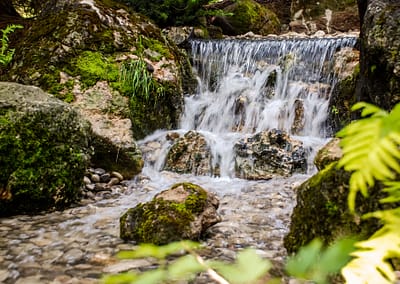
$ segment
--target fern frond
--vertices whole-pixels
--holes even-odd
[[[376,212],[365,215],[364,217],[375,217],[380,219],[385,222],[385,225],[379,230],[368,240],[356,243],[356,247],[359,249],[350,255],[356,257],[342,269],[342,274],[346,280],[346,283],[353,284],[357,284],[394,283],[396,276],[388,260],[394,258],[400,258],[400,234],[397,232],[400,225],[400,208],[395,208],[397,209]]]
[[[391,182],[386,182],[384,183],[385,187],[383,190],[384,192],[388,193],[389,196],[380,200],[381,203],[389,203],[400,202],[400,182],[398,181],[395,181]]]
[[[367,117],[354,122],[347,126],[338,133],[338,136],[343,138],[341,144],[343,151],[343,158],[339,161],[338,166],[343,168],[347,171],[353,172],[349,182],[350,184],[350,192],[348,197],[349,209],[354,213],[356,195],[359,190],[364,196],[368,196],[368,187],[372,187],[376,180],[382,181],[394,179],[396,172],[400,172],[400,163],[399,165],[400,153],[399,149],[400,141],[400,107],[396,107],[389,113],[373,105],[366,103],[358,103],[352,109],[357,110],[362,109],[362,115]]]

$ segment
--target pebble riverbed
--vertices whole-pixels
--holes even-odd
[[[119,218],[126,209],[134,206],[139,202],[150,200],[155,194],[176,182],[189,181],[196,183],[217,194],[220,200],[219,212],[223,221],[210,228],[204,241],[207,248],[200,253],[206,259],[212,258],[223,260],[232,261],[239,250],[248,247],[255,248],[260,256],[270,259],[276,265],[274,270],[279,271],[279,266],[287,255],[282,243],[284,235],[288,232],[290,215],[295,204],[295,187],[309,177],[305,175],[297,175],[286,179],[281,178],[260,182],[253,182],[236,179],[215,179],[204,177],[182,176],[164,172],[157,177],[157,183],[144,176],[138,180],[126,182],[115,190],[96,193],[94,199],[84,199],[78,206],[62,211],[33,216],[23,215],[0,219],[0,283],[33,284],[78,284],[100,283],[101,277],[105,274],[115,273],[132,270],[142,270],[154,266],[152,259],[120,260],[116,258],[116,252],[135,248],[134,244],[124,243],[119,237]],[[214,283],[205,275],[200,275],[194,283]]]

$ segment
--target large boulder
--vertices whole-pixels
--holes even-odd
[[[399,23],[400,13],[400,2],[389,0],[360,0],[359,3],[360,14],[362,22],[360,38],[361,42],[360,47],[360,78],[357,85],[357,96],[360,100],[369,102],[388,110],[400,101],[400,41],[398,40],[400,36],[400,27]]]
[[[134,241],[138,243],[151,243],[160,245],[184,239],[197,240],[200,238],[207,228],[221,221],[221,219],[217,212],[219,202],[215,194],[206,191],[198,185],[187,183],[174,184],[170,189],[157,194],[150,202],[140,204],[135,207],[128,210],[120,219],[120,237],[124,240]]]
[[[227,14],[224,16],[216,16],[211,18],[211,24],[221,27],[224,33],[228,35],[235,35],[244,34],[251,31],[253,33],[262,35],[275,34],[280,32],[280,23],[278,18],[275,13],[268,9],[266,5],[258,3],[254,0],[239,0],[237,1],[231,1],[229,6],[223,8],[223,11]]]
[[[184,136],[177,138],[174,142],[167,155],[164,170],[172,171],[183,174],[184,173],[190,173],[196,175],[212,175],[215,169],[212,166],[212,155],[211,150],[204,136],[196,131],[189,131]]]
[[[269,131],[264,131],[239,141],[235,145],[235,166],[236,176],[243,178],[256,180],[263,179],[270,179],[277,176],[288,176],[294,173],[303,173],[307,170],[306,153],[301,142],[290,138],[285,132],[274,129]]]
[[[291,220],[290,230],[284,239],[284,245],[289,253],[295,252],[301,247],[305,245],[315,238],[320,238],[325,244],[329,244],[342,237],[353,236],[367,237],[376,230],[378,225],[376,219],[362,219],[359,217],[368,212],[372,212],[378,210],[382,206],[377,200],[380,191],[375,188],[370,191],[370,195],[367,199],[359,196],[356,201],[356,215],[351,214],[348,208],[348,185],[350,173],[337,168],[337,162],[333,162],[301,185],[297,189],[297,204],[292,213]]]
[[[0,80],[11,81],[38,86],[59,98],[68,102],[74,102],[80,97],[91,96],[93,87],[100,81],[108,88],[126,98],[118,101],[128,107],[128,112],[119,113],[116,108],[100,109],[97,114],[113,118],[130,119],[134,137],[141,138],[159,128],[171,128],[175,127],[182,108],[183,101],[184,85],[192,85],[193,80],[187,57],[171,42],[162,35],[161,30],[149,20],[133,12],[123,5],[109,1],[94,0],[84,1],[61,0],[56,2],[63,7],[43,17],[29,22],[24,29],[18,30],[18,37],[11,37],[11,44],[15,49],[14,59],[7,68],[0,68]],[[148,77],[149,93],[142,92],[142,80],[134,82],[133,77],[142,75]],[[107,101],[109,91],[98,87],[95,91]],[[84,107],[85,103],[78,106]]]
[[[92,87],[81,93],[75,93],[76,99],[72,104],[76,106],[82,116],[91,123],[92,129],[94,134],[91,143],[95,150],[91,158],[92,165],[110,171],[116,171],[122,174],[125,179],[130,179],[140,172],[143,166],[143,162],[142,155],[133,137],[132,124],[129,115],[128,98],[120,95],[119,92],[115,91],[108,85],[106,81],[99,81]]]
[[[90,124],[86,121],[69,105],[47,94],[37,87],[20,85],[13,83],[0,82],[0,201],[0,216],[9,215],[17,213],[31,213],[49,209],[62,209],[78,199],[83,177],[90,160],[91,149],[90,145],[91,133]]]

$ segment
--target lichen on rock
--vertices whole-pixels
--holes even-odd
[[[168,243],[184,239],[199,240],[206,229],[220,221],[220,217],[216,212],[219,202],[214,194],[206,191],[198,185],[187,183],[180,183],[174,185],[169,189],[158,194],[149,202],[140,204],[124,213],[120,220],[120,237],[125,240],[134,241],[138,243],[151,243],[159,245]]]

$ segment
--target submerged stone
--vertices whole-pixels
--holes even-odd
[[[184,239],[199,240],[203,233],[211,226],[221,221],[221,219],[217,212],[219,202],[215,194],[206,191],[198,185],[187,183],[180,183],[174,185],[169,189],[158,194],[149,202],[145,203],[141,203],[135,207],[128,210],[120,219],[120,237],[126,241],[130,240],[139,243],[151,243],[160,245]]]

